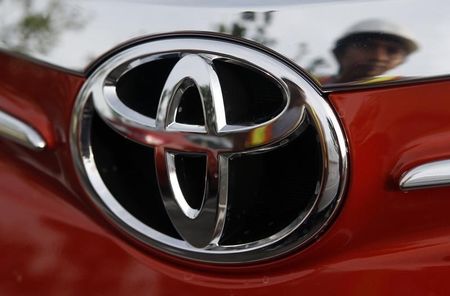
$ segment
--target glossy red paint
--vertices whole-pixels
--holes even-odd
[[[110,225],[91,205],[76,176],[70,154],[68,139],[73,101],[85,79],[0,53],[0,108],[31,124],[50,142],[49,148],[42,152],[33,152],[5,140],[0,140],[0,280],[0,295],[26,295],[38,293],[44,295],[288,295],[310,294],[319,295],[435,295],[450,294],[447,276],[450,271],[450,221],[448,217],[450,188],[418,190],[405,193],[398,189],[399,176],[407,170],[426,161],[450,158],[449,82],[429,83],[420,85],[332,94],[329,99],[341,119],[349,139],[351,174],[347,195],[342,208],[333,225],[314,243],[304,250],[277,260],[250,266],[215,266],[180,260],[147,248],[127,239]]]

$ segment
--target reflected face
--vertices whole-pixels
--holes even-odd
[[[408,53],[399,41],[372,37],[357,41],[347,44],[340,54],[337,56],[340,67],[341,82],[353,81],[380,75],[384,74],[387,71],[394,68],[403,63]]]

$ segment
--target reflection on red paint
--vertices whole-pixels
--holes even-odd
[[[248,266],[213,266],[173,258],[129,240],[111,227],[93,207],[75,175],[68,140],[72,106],[77,92],[83,82],[82,78],[0,54],[0,64],[5,65],[0,74],[0,107],[32,124],[52,145],[44,152],[34,152],[0,139],[0,295],[9,295],[287,295],[313,294],[318,295],[449,295],[450,249],[450,187],[403,192],[398,189],[399,176],[410,168],[428,161],[450,158],[450,99],[450,82],[439,82],[410,86],[332,94],[329,99],[342,121],[349,140],[351,177],[344,205],[334,223],[320,239],[304,250],[277,260]]]

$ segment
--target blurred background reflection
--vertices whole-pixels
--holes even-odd
[[[450,3],[443,0],[422,1],[418,0],[342,1],[278,1],[266,0],[250,5],[236,1],[213,2],[196,0],[190,1],[133,1],[119,0],[111,2],[100,0],[0,0],[0,49],[20,52],[37,59],[76,71],[84,71],[93,60],[119,44],[138,37],[177,31],[197,31],[218,32],[252,40],[279,52],[309,72],[319,83],[330,86],[342,84],[361,84],[440,76],[450,74],[450,62],[447,54],[450,50],[450,39],[446,36],[450,23]]]

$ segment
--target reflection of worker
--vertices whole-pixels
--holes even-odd
[[[336,43],[333,52],[338,62],[339,66],[338,73],[334,76],[326,78],[322,83],[340,83],[353,82],[367,80],[376,76],[384,74],[387,71],[403,63],[408,55],[418,49],[417,45],[413,39],[399,26],[380,20],[366,20],[353,25]]]

